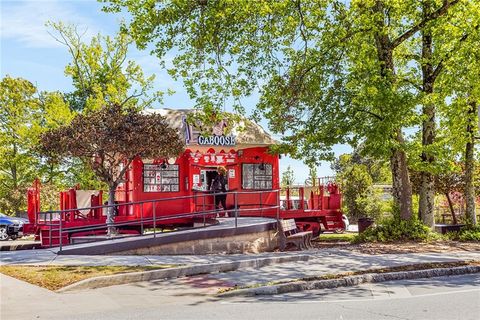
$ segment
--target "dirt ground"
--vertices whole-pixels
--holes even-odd
[[[469,242],[447,241],[439,241],[430,243],[412,242],[378,243],[352,244],[345,242],[313,242],[313,246],[318,249],[325,248],[338,248],[344,250],[348,250],[360,252],[366,254],[372,254],[405,253],[439,252],[466,251],[476,251],[480,252],[480,242]]]

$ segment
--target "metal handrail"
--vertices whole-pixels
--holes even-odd
[[[169,220],[189,217],[211,215],[209,214],[218,213],[219,209],[212,209],[198,212],[186,213],[178,213],[180,214],[161,216],[156,218],[152,217],[145,217],[142,219],[138,219],[119,222],[114,222],[114,226],[125,226],[138,223],[142,221],[145,222],[153,222],[161,220]],[[105,228],[105,223],[100,223],[92,225],[64,228],[63,227],[63,231],[77,231],[101,229]],[[242,209],[237,206],[237,211],[240,212],[258,211],[262,208],[248,208]],[[270,209],[275,209],[281,207],[278,205],[262,204]],[[59,220],[56,220],[57,223],[41,224],[47,226],[59,226]],[[53,232],[59,229],[52,229]],[[235,211],[235,207],[231,209]]]
[[[67,213],[73,211],[87,210],[105,208],[121,206],[135,205],[149,203],[154,203],[163,201],[176,200],[187,199],[195,197],[195,195],[191,195],[189,196],[183,196],[173,197],[158,199],[146,200],[131,202],[119,203],[110,205],[108,204],[97,206],[86,207],[69,209],[59,210],[50,210],[42,212],[37,212],[37,214],[63,213]],[[247,191],[243,191],[239,192],[237,191],[212,193],[214,192],[204,193],[202,197],[213,195],[236,194],[236,193],[241,194],[248,194],[271,193],[277,193],[282,189],[273,189],[271,190]]]
[[[103,205],[80,208],[76,208],[61,210],[52,210],[36,213],[36,223],[49,227],[49,238],[50,246],[52,246],[52,231],[59,231],[59,250],[62,251],[63,239],[62,241],[63,233],[90,231],[107,228],[111,226],[115,227],[141,224],[141,235],[143,235],[143,229],[144,223],[153,222],[154,228],[154,237],[156,237],[156,221],[169,220],[190,217],[202,216],[205,224],[205,219],[206,215],[210,215],[219,211],[215,208],[210,210],[206,210],[205,205],[205,196],[217,195],[233,194],[234,198],[234,205],[233,209],[235,214],[235,229],[238,225],[238,212],[261,211],[261,216],[263,216],[263,206],[277,210],[277,218],[278,220],[280,207],[279,198],[280,189],[273,189],[271,190],[241,191],[222,192],[216,193],[211,192],[200,195],[203,199],[203,204],[202,211],[198,212],[180,213],[178,214],[156,217],[156,205],[153,205],[153,217],[144,217],[143,212],[144,204],[150,203],[155,204],[159,202],[186,199],[198,199],[198,193],[187,196],[181,196],[158,199],[147,200]],[[111,207],[116,208],[122,206],[134,206],[137,205],[142,205],[140,219],[118,222],[114,222],[113,224],[103,223],[93,225],[65,228],[63,227],[62,223],[65,214],[82,210],[91,210],[109,208]],[[264,193],[276,193],[276,204],[274,205],[260,201],[260,208],[244,208],[240,209],[238,205],[238,195],[247,194],[259,194],[261,198]],[[58,220],[52,220],[53,214],[58,214]],[[39,223],[39,217],[44,215],[43,223]],[[49,217],[49,222],[47,225],[47,214]]]

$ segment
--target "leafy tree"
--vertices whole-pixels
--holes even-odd
[[[109,3],[105,10],[117,13],[126,8],[132,17],[127,29],[141,49],[151,44],[155,46],[154,53],[162,60],[167,52],[175,48],[178,53],[170,73],[175,77],[182,77],[188,91],[199,107],[221,106],[227,97],[233,98],[234,106],[241,109],[240,98],[259,90],[262,97],[257,110],[269,119],[271,131],[286,134],[282,151],[287,151],[299,158],[320,159],[332,159],[331,146],[337,143],[364,143],[367,152],[375,156],[389,159],[392,173],[394,196],[403,219],[411,216],[411,187],[408,175],[403,128],[417,124],[416,109],[417,98],[407,80],[409,61],[399,56],[411,45],[411,40],[430,23],[444,17],[459,4],[459,0],[433,3],[431,12],[422,14],[417,1],[319,1],[253,1],[247,0],[231,1],[163,1],[152,5],[151,1],[102,0]]]
[[[452,218],[454,224],[458,223],[455,211],[454,203],[454,199],[452,199],[452,194],[461,195],[462,199],[466,198],[464,186],[466,171],[463,161],[449,165],[445,164],[445,169],[436,173],[434,185],[435,187],[435,193],[445,196]],[[410,173],[414,193],[419,194],[421,187],[421,173],[417,171],[413,170]],[[480,194],[480,170],[477,163],[475,166],[477,171],[474,173],[475,179],[473,182],[474,186],[474,194]],[[467,221],[471,220],[467,211]],[[478,196],[476,200],[480,200]]]
[[[475,147],[475,138],[478,134],[479,130],[477,124],[479,120],[477,111],[480,106],[480,85],[478,81],[480,74],[480,54],[477,49],[480,38],[480,28],[478,23],[472,26],[474,32],[464,34],[463,38],[465,42],[471,43],[471,46],[475,46],[475,50],[470,50],[470,46],[464,44],[453,51],[450,57],[450,66],[446,68],[442,77],[441,76],[439,85],[448,94],[451,101],[450,105],[444,106],[440,111],[443,118],[442,124],[451,134],[451,144],[455,149],[455,151],[461,150],[463,160],[465,164],[464,191],[467,205],[466,210],[469,223],[476,224],[475,195],[475,180],[476,178],[475,159],[479,154]],[[471,11],[478,16],[473,21],[479,21],[480,17],[480,10]]]
[[[67,99],[75,110],[80,111],[85,110],[92,110],[100,108],[107,104],[115,104],[126,107],[135,107],[141,109],[147,108],[161,99],[162,93],[158,91],[152,92],[155,75],[145,76],[140,66],[133,61],[127,59],[128,49],[132,41],[126,33],[118,33],[115,37],[103,36],[99,34],[91,39],[89,44],[82,40],[84,33],[80,32],[76,26],[60,23],[50,22],[46,24],[53,30],[51,34],[56,40],[67,48],[72,60],[65,68],[65,74],[72,78],[75,91],[66,95]]]
[[[145,76],[139,65],[134,61],[128,59],[128,50],[132,41],[128,35],[119,32],[115,37],[104,36],[97,34],[88,43],[83,37],[85,32],[81,31],[75,26],[62,23],[48,22],[52,37],[65,46],[71,58],[71,62],[65,67],[65,74],[71,77],[74,91],[63,95],[72,109],[81,112],[96,110],[106,105],[116,104],[126,108],[144,109],[150,107],[153,103],[161,100],[162,92],[153,90],[155,75]],[[67,186],[78,185],[85,189],[103,189],[107,187],[103,182],[95,179],[95,173],[86,163],[74,158],[56,159],[56,164],[63,168],[63,174],[58,177]],[[49,161],[49,165],[53,166],[53,162]]]
[[[41,147],[44,154],[55,157],[75,157],[80,159],[91,168],[98,178],[108,186],[109,196],[108,205],[114,205],[116,188],[122,180],[127,169],[136,157],[149,158],[167,158],[179,155],[184,147],[182,142],[177,132],[169,126],[164,117],[158,114],[143,114],[134,108],[123,108],[118,105],[108,105],[98,110],[76,115],[71,124],[47,131],[41,137]],[[113,226],[114,210],[113,206],[108,209],[107,220],[108,234],[112,235],[116,232]]]
[[[335,172],[342,188],[344,210],[355,222],[358,218],[367,217],[378,218],[382,211],[382,206],[379,195],[375,190],[374,183],[383,183],[388,182],[388,168],[385,167],[385,162],[380,160],[376,160],[370,157],[363,157],[357,149],[351,154],[346,154],[340,155],[338,159],[332,163],[332,168]]]
[[[388,165],[386,161],[382,159],[377,159],[370,156],[366,156],[361,154],[363,149],[357,148],[350,154],[344,154],[339,156],[331,165],[332,170],[336,172],[336,174],[340,174],[353,164],[364,165],[368,173],[371,178],[373,183],[377,183],[379,184],[384,183],[391,184],[391,177],[389,174],[389,170]]]
[[[0,177],[1,193],[1,203],[2,211],[9,213],[16,213],[25,209],[25,192],[27,187],[35,176],[35,167],[39,162],[29,154],[30,143],[34,137],[29,127],[38,115],[38,102],[36,98],[37,91],[34,85],[28,81],[20,78],[12,78],[8,75],[2,79],[0,86],[0,123],[1,127],[0,146],[0,167],[1,173]]]
[[[436,174],[434,183],[435,189],[435,194],[440,194],[446,197],[450,212],[452,216],[452,220],[454,224],[457,224],[457,220],[456,216],[453,202],[451,196],[452,192],[462,192],[461,187],[463,179],[464,174],[459,166],[455,166],[455,169],[441,172]],[[417,171],[411,171],[410,174],[414,193],[419,194],[421,189],[422,183],[422,173]]]
[[[311,182],[311,186],[315,187],[319,184],[318,183],[317,166],[314,164],[310,164],[309,167],[309,178],[308,178]]]
[[[373,186],[373,182],[369,174],[365,165],[359,164],[352,164],[340,173],[337,176],[340,182],[342,191],[344,210],[349,217],[354,221],[356,221],[360,218],[364,217],[379,218],[381,211],[379,200],[374,191]]]
[[[477,51],[479,31],[479,24],[474,22],[479,20],[480,7],[477,1],[444,1],[439,8],[449,9],[445,13],[427,22],[421,29],[418,37],[412,37],[404,51],[399,52],[400,58],[408,62],[411,70],[404,80],[412,84],[412,89],[418,93],[419,103],[421,107],[421,142],[419,146],[421,153],[416,167],[421,173],[421,186],[419,190],[419,214],[423,222],[429,226],[433,226],[433,213],[435,193],[434,183],[436,174],[442,171],[443,160],[437,161],[438,157],[442,157],[443,142],[437,138],[437,120],[442,114],[437,112],[446,104],[449,108],[453,107],[445,103],[447,97],[452,91],[451,85],[447,85],[442,78],[449,77],[449,71],[455,64],[455,58],[460,50],[464,59],[460,65],[455,66],[461,75],[473,67],[468,62],[470,55]],[[439,1],[420,1],[413,13],[424,19],[436,13],[440,5]],[[471,86],[470,81],[466,80],[459,85],[465,88]]]
[[[9,213],[17,213],[26,209],[26,190],[35,178],[39,177],[46,181],[50,181],[61,172],[58,166],[50,164],[35,152],[35,148],[38,142],[39,135],[48,128],[53,128],[70,121],[71,113],[68,107],[64,102],[61,94],[57,92],[38,92],[37,88],[29,81],[21,78],[13,78],[7,75],[2,80],[0,84],[0,195],[0,210]]]
[[[286,172],[285,170],[282,174],[281,184],[283,188],[291,187],[294,183],[295,182],[295,178],[294,171],[290,168],[292,167],[288,166]]]

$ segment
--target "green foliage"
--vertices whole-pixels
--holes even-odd
[[[82,114],[77,114],[70,124],[45,132],[41,137],[40,152],[53,158],[61,159],[65,157],[72,157],[80,159],[91,168],[98,178],[111,188],[116,188],[129,165],[136,157],[151,158],[168,158],[174,156],[178,156],[183,149],[183,143],[175,130],[171,128],[164,117],[159,114],[143,114],[135,108],[123,108],[117,105],[109,105],[98,110]]]
[[[396,217],[388,218],[378,222],[376,226],[369,227],[369,228],[355,238],[354,242],[382,242],[405,241],[427,241],[439,239],[439,235],[431,231],[429,227],[425,226],[422,222],[415,218],[408,220],[403,220]]]
[[[175,129],[171,128],[164,117],[159,114],[144,114],[134,107],[123,107],[119,105],[108,105],[97,110],[76,115],[70,124],[46,132],[41,136],[40,147],[40,152],[54,159],[73,158],[78,158],[93,171],[98,179],[108,186],[109,196],[108,204],[113,205],[115,191],[133,160],[138,157],[147,158],[162,158],[177,157],[184,150],[184,145]],[[107,214],[108,234],[112,235],[115,231],[113,225],[114,209],[110,207]]]
[[[462,228],[459,232],[450,232],[445,235],[446,238],[451,240],[464,241],[480,241],[480,226],[476,225],[478,226],[467,225],[467,226]]]
[[[472,130],[465,130],[465,123],[472,123],[474,116],[466,112],[466,98],[479,103],[478,53],[480,6],[478,1],[374,1],[302,0],[255,1],[249,0],[225,1],[198,0],[158,1],[101,0],[106,3],[104,11],[117,13],[128,11],[130,20],[123,26],[140,48],[154,47],[153,53],[163,62],[168,53],[177,52],[170,73],[176,79],[183,79],[188,92],[199,108],[221,109],[227,101],[233,101],[233,108],[242,112],[241,98],[260,92],[256,115],[268,118],[271,131],[285,135],[280,150],[310,161],[333,160],[332,146],[339,143],[362,144],[366,154],[390,160],[396,204],[404,218],[411,216],[411,198],[406,159],[416,160],[419,154],[448,158],[445,146],[449,140],[459,145],[465,141],[464,136],[472,137]],[[427,121],[435,128],[435,106],[453,129],[445,139],[431,143],[419,142],[415,148],[408,148],[403,135],[405,127],[419,129]],[[422,161],[417,163],[419,171],[430,172],[442,168],[444,162]],[[432,39],[432,53],[425,52],[426,39]],[[447,102],[459,100],[460,113]],[[433,108],[433,114],[425,112],[425,107]],[[432,83],[432,92],[424,86]]]
[[[43,181],[58,182],[57,177],[62,175],[62,170],[58,165],[53,165],[37,154],[35,150],[40,134],[46,130],[70,122],[72,114],[68,106],[64,101],[62,95],[57,92],[38,92],[35,86],[27,80],[20,78],[13,78],[7,75],[2,80],[0,86],[0,210],[9,213],[14,213],[26,210],[26,191],[36,177],[40,177]]]
[[[2,79],[0,86],[0,128],[1,132],[0,139],[0,210],[7,213],[15,213],[25,209],[25,193],[26,189],[35,176],[35,168],[39,163],[38,159],[32,156],[30,152],[35,136],[29,128],[39,126],[36,120],[40,114],[37,96],[37,90],[33,84],[26,80],[19,78],[12,78],[8,75]]]
[[[478,226],[474,229],[472,229],[462,230],[459,235],[458,240],[461,241],[480,241],[480,229]]]
[[[331,168],[338,174],[345,171],[348,167],[354,164],[364,165],[366,169],[374,184],[382,183],[386,183],[388,184],[392,182],[390,169],[388,165],[388,161],[386,159],[379,157],[374,157],[364,154],[363,147],[361,146],[354,149],[354,151],[350,154],[345,154],[341,155],[331,164]]]
[[[294,171],[290,168],[292,167],[288,166],[286,171],[283,172],[281,180],[281,184],[282,188],[290,187],[294,184],[295,180],[295,178]]]
[[[308,180],[310,181],[310,185],[314,187],[318,185],[318,178],[317,171],[317,167],[315,163],[311,163],[310,165],[309,163],[309,175]]]
[[[356,221],[362,217],[379,218],[386,208],[380,199],[380,194],[374,188],[371,174],[369,173],[368,166],[351,155],[345,154],[339,157],[334,166],[342,191],[344,211],[351,221]]]
[[[65,68],[65,74],[72,78],[75,91],[65,96],[73,108],[78,111],[99,109],[107,104],[114,104],[142,109],[149,107],[152,103],[161,99],[163,92],[153,90],[154,75],[146,77],[138,64],[131,60],[127,60],[127,53],[132,40],[126,33],[118,33],[115,37],[103,36],[99,34],[91,39],[90,43],[82,42],[82,34],[78,30],[76,26],[50,22],[46,24],[54,30],[53,37],[67,48],[72,60]]]

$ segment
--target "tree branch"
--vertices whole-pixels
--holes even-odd
[[[377,114],[368,110],[362,109],[358,109],[357,107],[356,111],[363,112],[368,114],[372,116],[381,121],[385,120],[384,119],[384,118]]]
[[[136,94],[133,94],[126,98],[120,105],[121,107],[125,106],[125,105],[129,100],[140,97],[145,93],[144,89],[142,89],[140,93]]]
[[[417,24],[413,26],[407,31],[401,35],[391,42],[391,48],[393,49],[409,38],[418,31],[422,28],[429,22],[445,14],[451,6],[457,4],[461,0],[456,0],[450,1],[446,0],[440,8],[430,14]]]
[[[296,6],[299,14],[300,20],[300,24],[299,29],[303,40],[305,45],[304,46],[304,60],[306,60],[307,53],[308,47],[308,40],[304,30],[305,28],[304,17],[301,6],[301,1],[299,0],[296,1]]]
[[[423,90],[422,86],[419,85],[412,81],[412,80],[408,78],[404,78],[400,80],[404,82],[405,82],[411,85],[416,89],[420,91],[424,91]]]
[[[460,39],[457,46],[446,54],[441,60],[431,75],[434,82],[435,80],[442,70],[444,66],[445,61],[449,59],[454,52],[458,50],[462,43],[469,37],[471,33],[465,33]],[[479,29],[479,25],[476,25],[474,28],[475,31]]]

